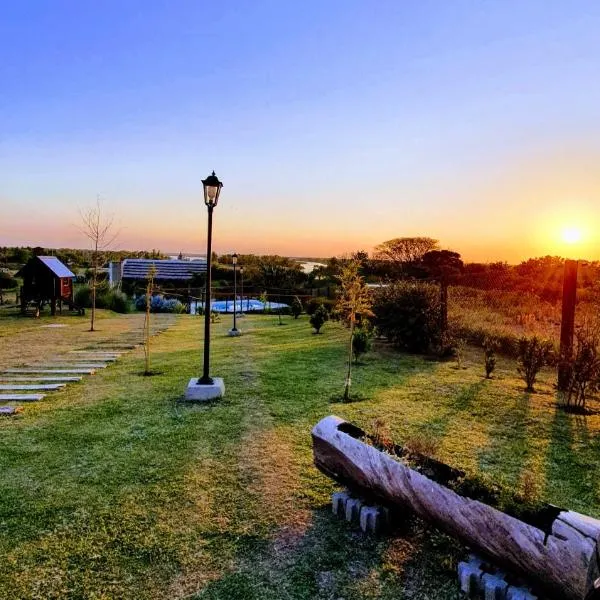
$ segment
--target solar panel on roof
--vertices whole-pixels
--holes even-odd
[[[156,270],[155,279],[165,279],[188,280],[197,274],[206,272],[206,261],[202,260],[198,261],[174,260],[134,259],[127,259],[123,261],[122,277],[125,279],[147,279],[150,267],[154,266]]]
[[[75,277],[75,274],[70,271],[58,258],[51,256],[38,256],[37,258],[47,266],[56,276],[61,278],[66,277]]]

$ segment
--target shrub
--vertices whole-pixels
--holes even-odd
[[[131,301],[123,291],[111,289],[104,285],[98,285],[96,291],[96,308],[105,309],[109,309],[119,313],[128,313],[132,310]],[[90,308],[92,304],[92,290],[90,285],[83,285],[76,290],[74,296],[74,301],[77,306],[85,308]]]
[[[578,331],[576,339],[575,355],[569,364],[570,378],[566,398],[566,403],[568,407],[575,407],[581,410],[585,411],[587,394],[596,392],[600,387],[600,356],[598,350],[597,336],[584,331]]]
[[[364,327],[360,327],[355,329],[352,341],[352,349],[355,360],[357,362],[361,356],[369,351],[371,347],[371,337],[369,331]]]
[[[77,306],[87,308],[91,307],[91,287],[88,285],[83,285],[76,289],[74,296],[74,301]]]
[[[301,314],[303,309],[302,304],[298,297],[294,296],[290,307],[292,315],[293,315],[296,320],[300,314]]]
[[[115,312],[125,314],[131,312],[132,307],[131,302],[128,296],[123,292],[119,290],[112,290],[109,294],[108,300],[109,302],[109,308]]]
[[[551,341],[541,339],[536,336],[529,338],[521,337],[518,342],[518,371],[522,376],[526,384],[526,392],[534,392],[534,386],[537,375],[541,369],[552,362],[553,356],[553,345]]]
[[[333,313],[335,305],[335,300],[325,297],[314,297],[309,300],[306,304],[305,310],[308,315],[313,315],[319,306],[323,306],[326,310],[329,316]]]
[[[5,290],[10,290],[16,288],[18,285],[18,281],[14,278],[8,272],[0,270],[0,290],[4,289]]]
[[[486,378],[489,379],[496,366],[496,351],[499,345],[497,341],[491,338],[486,337],[483,344],[484,350],[485,364],[485,368]]]
[[[424,283],[398,282],[387,287],[379,288],[374,294],[374,301],[372,309],[375,316],[374,324],[379,334],[385,337],[398,348],[411,352],[422,353],[429,352],[440,339],[440,322],[439,291],[437,286]]]
[[[176,299],[167,299],[160,295],[153,295],[150,304],[150,311],[154,313],[175,313],[179,314],[184,312],[185,308],[183,304]],[[135,304],[137,310],[146,310],[146,296],[144,295],[137,298]]]
[[[310,324],[315,330],[317,334],[320,333],[320,329],[329,318],[329,314],[323,305],[319,305],[315,311],[310,318]]]

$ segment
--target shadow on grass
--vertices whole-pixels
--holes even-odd
[[[600,477],[600,465],[598,461],[600,450],[600,434],[590,435],[586,417],[567,414],[562,410],[556,408],[551,427],[549,448],[546,457],[546,497],[553,503],[563,505],[588,514],[593,511],[594,516],[598,516],[600,512],[597,508],[598,500],[597,482]]]
[[[429,528],[416,518],[406,518],[401,530],[394,530],[391,536],[376,537],[364,535],[356,526],[332,516],[328,509],[317,509],[312,512],[311,527],[298,536],[287,539],[281,535],[266,547],[241,547],[237,552],[232,569],[193,596],[193,600],[324,600],[334,598],[357,600],[364,598],[402,598],[407,597],[434,600],[454,600],[456,593],[455,565],[463,550],[457,542]]]

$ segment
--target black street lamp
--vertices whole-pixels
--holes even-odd
[[[237,273],[236,269],[238,256],[236,252],[232,256],[232,260],[234,275],[234,291],[233,314],[233,327],[229,330],[228,334],[231,336],[237,336],[241,334],[240,330],[238,330],[236,325],[237,291]]]
[[[208,210],[207,261],[205,303],[205,308],[204,315],[205,319],[204,336],[204,346],[203,375],[198,381],[198,385],[213,385],[213,379],[209,376],[210,348],[210,327],[211,305],[211,270],[212,248],[212,218],[213,210],[217,205],[221,189],[224,185],[219,180],[214,172],[204,180],[202,180],[204,192],[204,202]]]
[[[244,273],[244,269],[243,265],[240,266],[241,286],[241,304],[240,317],[244,316],[243,309],[243,301],[244,297],[243,290],[243,285],[244,281],[243,277]]]

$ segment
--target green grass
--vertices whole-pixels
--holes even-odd
[[[242,318],[243,337],[228,338],[229,318],[213,325],[212,374],[225,377],[226,398],[206,406],[179,403],[188,380],[200,370],[202,320],[183,315],[153,343],[152,367],[163,375],[142,378],[143,354],[139,349],[87,380],[26,407],[21,416],[0,420],[0,598],[139,599],[180,598],[213,599],[377,599],[455,600],[455,565],[464,550],[460,544],[411,519],[397,537],[372,539],[330,516],[329,503],[334,484],[313,468],[309,429],[322,417],[334,413],[370,430],[376,418],[384,419],[398,442],[423,436],[433,441],[440,459],[475,473],[485,472],[516,489],[532,478],[542,499],[600,517],[598,452],[600,417],[573,417],[554,410],[551,372],[543,373],[537,394],[525,395],[513,362],[499,358],[495,379],[483,380],[483,357],[477,349],[467,349],[463,368],[396,353],[380,343],[353,372],[353,392],[365,400],[346,404],[328,402],[343,391],[346,330],[327,322],[321,335],[313,335],[305,317],[277,326],[277,316]],[[0,342],[0,354],[15,360],[14,348],[34,343],[49,351],[58,330],[32,329],[34,321],[20,320]],[[140,328],[139,315],[115,316],[105,312],[98,335],[84,335],[85,322],[74,327],[70,343],[82,346]]]

